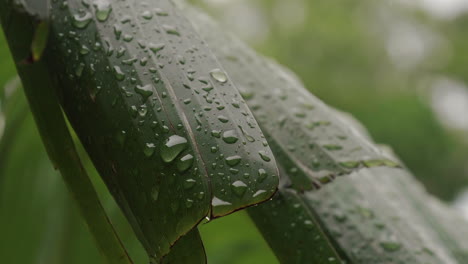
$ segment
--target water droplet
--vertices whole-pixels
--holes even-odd
[[[132,35],[126,34],[123,36],[123,40],[126,42],[131,42],[132,41],[134,37]]]
[[[153,86],[149,84],[143,86],[137,85],[135,88],[135,92],[141,95],[144,103],[152,94],[153,96]]]
[[[259,182],[263,182],[267,177],[268,176],[267,172],[263,169],[259,169],[258,172],[258,178]]]
[[[196,183],[196,180],[192,179],[187,179],[184,183],[184,187],[185,189],[189,189],[193,188]]]
[[[233,191],[237,196],[242,197],[246,191],[248,187],[247,186],[244,182],[240,181],[234,181],[236,182],[232,183],[231,187]]]
[[[125,79],[125,75],[119,66],[114,66],[114,72],[115,76],[118,81],[123,81]]]
[[[146,157],[150,157],[154,154],[156,146],[152,143],[146,143],[143,151]]]
[[[159,52],[160,51],[165,48],[165,44],[163,43],[156,44],[150,43],[149,45],[149,49],[155,54]]]
[[[227,164],[230,166],[234,166],[240,163],[242,159],[240,156],[236,155],[234,156],[227,157],[226,160],[225,158]]]
[[[197,194],[197,198],[200,200],[202,200],[204,198],[205,194],[204,192],[200,192]]]
[[[172,162],[181,152],[187,148],[188,144],[188,142],[186,138],[176,135],[172,135],[174,136],[169,137],[166,142],[163,146],[161,150],[161,155],[162,159],[166,162]]]
[[[146,10],[142,12],[142,17],[147,20],[151,20],[153,16],[151,12],[152,11]]]
[[[174,26],[168,25],[163,25],[163,28],[166,33],[172,35],[180,36],[180,34]]]
[[[344,162],[340,162],[339,164],[344,167],[347,168],[352,169],[357,168],[360,164],[360,162],[356,161],[348,161]]]
[[[345,222],[347,219],[347,215],[340,211],[336,211],[338,212],[334,212],[333,216],[335,220],[341,223]]]
[[[146,105],[141,105],[138,110],[138,115],[139,113],[140,117],[145,117],[147,113],[148,112],[147,107]]]
[[[304,221],[304,225],[305,225],[307,229],[312,229],[314,226],[313,222],[310,220],[306,220]]]
[[[232,144],[237,142],[238,141],[238,137],[236,131],[232,130],[228,130],[223,133],[223,138],[222,136],[223,141],[229,144]]]
[[[194,202],[192,199],[186,199],[185,204],[186,208],[191,208]]]
[[[217,80],[217,81],[222,83],[226,83],[228,79],[226,73],[219,69],[215,69],[211,71],[210,74],[211,75],[213,79]]]
[[[168,13],[164,11],[160,8],[155,8],[155,11],[156,15],[161,16],[168,16]]]
[[[119,145],[122,146],[124,145],[126,138],[126,131],[122,131],[124,130],[117,132],[115,136],[115,138]]]
[[[213,207],[223,206],[227,206],[232,205],[231,203],[224,201],[216,197],[213,197],[212,202],[213,203],[211,203]]]
[[[120,38],[122,33],[122,29],[120,25],[116,24],[114,26],[114,31],[115,37],[118,41]]]
[[[75,70],[75,74],[77,77],[81,77],[85,67],[85,64],[83,63],[79,63]]]
[[[230,120],[226,117],[221,115],[219,117],[218,115],[218,120],[222,122],[222,123],[226,123]]]
[[[118,50],[116,55],[118,59],[119,58],[122,57],[125,53],[126,52],[126,48],[124,47],[120,47],[119,50]]]
[[[80,50],[80,54],[83,55],[85,55],[89,54],[89,50],[90,51],[88,47],[86,45],[82,45]]]
[[[183,172],[187,170],[192,166],[194,158],[191,154],[187,154],[181,158],[177,164],[177,169],[181,172]]]
[[[390,252],[394,252],[398,251],[401,247],[401,244],[395,241],[390,241],[390,240],[388,241],[381,241],[379,244],[385,251]]]
[[[112,10],[112,7],[110,3],[106,1],[98,1],[98,2],[94,4],[96,8],[96,17],[98,21],[103,22],[107,20]]]
[[[369,168],[381,166],[385,164],[383,160],[367,160],[363,162],[365,166]]]
[[[344,148],[342,146],[333,144],[326,144],[328,145],[323,145],[324,148],[330,151],[334,151],[341,150]]]
[[[73,25],[77,28],[82,29],[86,28],[91,21],[92,19],[92,14],[88,12],[85,12],[81,14],[75,14],[73,17]]]
[[[218,138],[222,137],[221,136],[221,131],[217,130],[212,130],[211,133],[212,136]]]
[[[154,187],[152,190],[151,195],[154,201],[157,201],[159,196],[159,187],[157,186],[158,187]]]
[[[263,160],[267,162],[271,161],[271,159],[267,154],[266,152],[262,150],[263,151],[260,151],[258,152],[260,156]]]
[[[256,192],[253,196],[254,198],[266,193],[266,191],[264,190],[260,190]]]

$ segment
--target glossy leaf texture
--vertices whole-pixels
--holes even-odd
[[[209,44],[225,68],[254,113],[275,153],[275,155],[293,179],[292,183],[296,189],[305,190],[317,189],[340,175],[347,174],[354,170],[366,167],[386,166],[391,167],[400,167],[398,163],[384,156],[381,151],[367,141],[361,139],[354,129],[343,123],[333,110],[307,91],[296,77],[287,70],[269,59],[259,56],[249,47],[231,35],[225,33],[211,20],[198,10],[192,9],[186,9],[196,28]]]
[[[50,37],[50,51],[45,58],[55,75],[55,82],[68,118],[96,167],[129,220],[138,236],[154,262],[159,262],[179,238],[189,232],[205,217],[219,217],[270,198],[275,193],[278,183],[278,174],[275,160],[255,119],[222,67],[177,8],[168,0],[147,2],[133,1],[77,1],[52,1]]]
[[[465,220],[452,209],[427,194],[410,173],[406,171],[396,157],[375,145],[367,136],[361,125],[347,115],[330,108],[308,93],[299,80],[292,73],[275,63],[258,55],[234,37],[223,32],[206,16],[178,1],[218,57],[253,111],[267,137],[279,164],[282,181],[279,192],[272,201],[249,209],[249,214],[282,263],[466,263],[467,244],[463,234],[467,232]],[[337,175],[347,175],[336,179],[335,183],[322,186]]]

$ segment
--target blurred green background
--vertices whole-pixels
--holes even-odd
[[[468,184],[468,135],[468,36],[465,32],[468,25],[468,2],[461,0],[391,0],[383,1],[361,0],[191,0],[194,4],[202,6],[228,29],[252,45],[261,53],[274,58],[298,74],[311,92],[332,106],[351,113],[363,123],[377,142],[391,146],[409,168],[424,184],[429,192],[451,203],[463,194]],[[14,264],[45,263],[101,263],[99,255],[60,178],[49,163],[29,113],[21,110],[27,107],[21,89],[15,89],[14,81],[15,71],[2,34],[0,34],[0,137],[0,255],[5,262]],[[200,226],[206,246],[210,263],[278,263],[246,214],[241,212]],[[137,263],[145,263],[144,253],[89,162],[86,166],[92,171],[93,179],[100,192],[106,208],[116,224]]]

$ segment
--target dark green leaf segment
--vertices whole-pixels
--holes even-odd
[[[111,263],[128,264],[132,263],[102,207],[91,182],[81,163],[70,134],[51,81],[50,74],[45,61],[39,59],[45,50],[43,46],[47,41],[47,21],[39,22],[36,15],[32,16],[25,11],[26,7],[21,5],[17,6],[6,5],[3,1],[2,5],[1,22],[7,37],[19,73],[21,77],[29,104],[50,159],[61,173],[72,195],[75,199],[82,214],[86,220],[91,231],[107,262]]]
[[[238,91],[214,56],[205,45],[192,26],[169,0],[147,1],[92,1],[71,0],[67,1],[51,1],[48,53],[45,58],[47,69],[53,73],[53,86],[57,89],[63,109],[97,169],[126,215],[154,263],[160,262],[180,238],[188,233],[205,217],[216,218],[269,199],[275,193],[278,183],[278,174],[274,157],[255,119]]]

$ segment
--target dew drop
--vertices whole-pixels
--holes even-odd
[[[168,13],[166,12],[160,8],[156,8],[155,11],[156,15],[161,16],[168,16]]]
[[[240,181],[235,181],[231,186],[231,187],[233,191],[237,196],[242,197],[245,193],[248,187],[247,186],[244,182]]]
[[[141,95],[144,103],[152,94],[153,96],[153,86],[149,84],[143,86],[137,85],[135,88],[135,92]]]
[[[183,137],[177,135],[173,135],[168,138],[166,142],[163,146],[161,150],[161,156],[164,162],[172,162],[181,152],[187,148],[188,144],[187,139]]]
[[[141,15],[142,15],[143,18],[147,20],[151,20],[153,16],[151,12],[152,11],[146,10],[144,11],[143,11]]]
[[[190,189],[194,187],[196,183],[196,180],[192,179],[187,179],[184,183],[184,188],[186,189]]]
[[[107,20],[112,10],[112,7],[110,3],[106,1],[97,1],[99,2],[95,3],[96,11],[96,17],[98,21],[103,22]]]
[[[263,151],[260,151],[258,152],[260,156],[263,160],[267,162],[271,161],[271,159],[267,154],[266,152],[262,150]]]
[[[158,200],[159,194],[159,187],[154,187],[152,190],[151,195],[153,200],[156,201]]]
[[[228,79],[227,80],[227,76],[225,72],[219,69],[215,69],[211,71],[210,74],[211,75],[213,79],[217,80],[217,81],[222,83],[226,83]]]
[[[125,79],[125,75],[119,66],[114,66],[114,70],[115,78],[119,81],[123,81]]]
[[[165,48],[165,44],[163,43],[156,44],[150,43],[149,45],[149,49],[155,54],[164,49]]]
[[[258,178],[259,182],[263,182],[267,177],[268,176],[266,171],[263,169],[259,169],[258,172]]]
[[[186,199],[185,204],[186,208],[191,208],[193,205],[194,201],[191,199]]]
[[[86,12],[82,14],[77,14],[73,16],[73,26],[74,26],[79,29],[83,29],[87,27],[91,21],[92,19],[92,14],[88,12]]]
[[[163,25],[163,28],[166,33],[172,35],[180,36],[180,34],[174,26],[168,25]]]
[[[401,244],[395,241],[381,241],[379,244],[385,251],[390,252],[394,252],[398,251],[401,247]]]
[[[177,164],[177,169],[181,172],[183,172],[187,170],[192,166],[194,158],[191,154],[187,154],[180,159]]]
[[[233,144],[237,142],[238,141],[238,137],[236,132],[233,130],[228,130],[223,133],[223,138],[222,136],[223,141],[229,144]]]
[[[358,167],[360,164],[360,162],[356,161],[348,161],[344,162],[340,162],[339,164],[344,167],[349,169],[353,169]]]
[[[324,148],[330,151],[335,151],[344,149],[343,148],[343,147],[339,145],[329,144],[325,145],[323,145]]]
[[[310,220],[306,220],[304,221],[304,225],[305,225],[307,229],[312,229],[314,226],[312,221]]]
[[[224,206],[226,206],[233,205],[229,202],[227,202],[220,199],[216,197],[213,197],[212,202],[213,203],[211,203],[213,207]]]
[[[150,143],[146,143],[143,151],[146,157],[150,157],[154,154],[156,146],[154,145],[156,144]]]
[[[255,198],[262,195],[266,193],[266,191],[264,190],[260,190],[256,192],[253,196]]]
[[[232,167],[233,166],[234,166],[238,165],[241,161],[241,157],[238,155],[234,155],[236,156],[232,156],[228,157],[225,159],[227,164]]]

